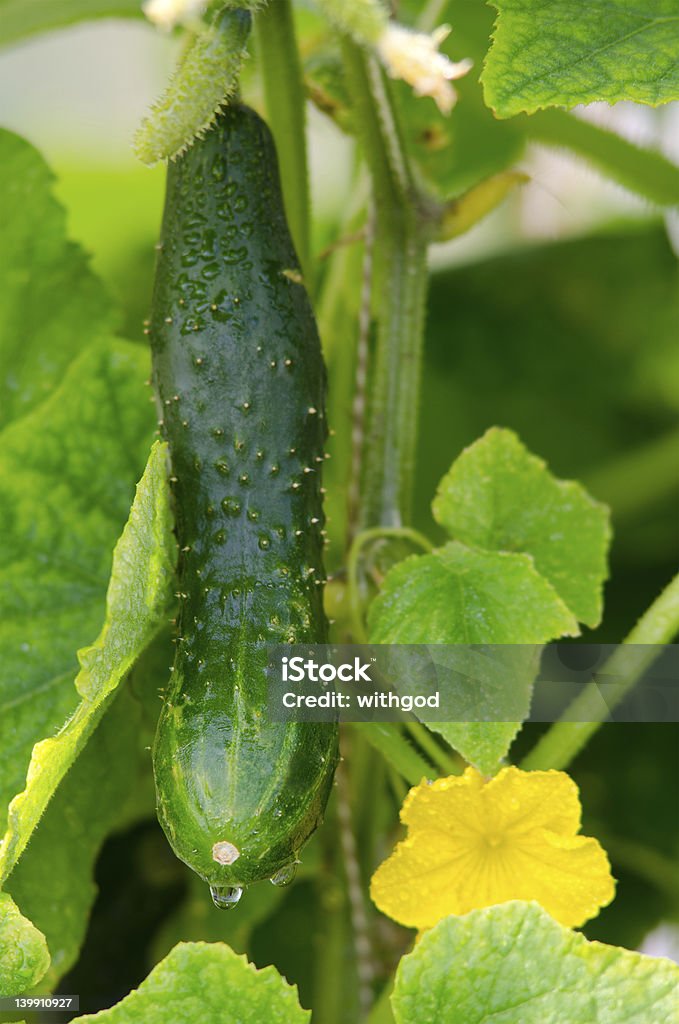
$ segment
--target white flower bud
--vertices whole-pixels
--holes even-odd
[[[146,0],[142,5],[143,12],[148,19],[159,27],[168,31],[178,25],[188,25],[196,21],[205,10],[205,0]]]

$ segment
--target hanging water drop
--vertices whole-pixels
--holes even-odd
[[[276,872],[270,879],[271,883],[276,886],[281,887],[289,885],[295,878],[297,871],[297,862],[293,861]]]
[[[243,893],[243,888],[239,886],[210,886],[210,892],[214,905],[219,909],[231,909],[235,907],[240,900]]]

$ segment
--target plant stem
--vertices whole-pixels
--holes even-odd
[[[347,38],[343,44],[347,82],[353,100],[352,110],[372,179],[376,213],[375,250],[377,289],[376,311],[378,326],[375,359],[370,378],[368,411],[363,464],[360,528],[383,525],[397,528],[409,520],[414,471],[426,281],[426,234],[402,141],[383,75],[377,63]]]
[[[419,784],[423,778],[431,777],[433,773],[431,765],[416,751],[412,745],[403,735],[398,725],[394,723],[378,722],[369,723],[353,723],[353,729],[360,733],[384,758],[411,786]]]
[[[305,97],[301,67],[295,34],[293,15],[290,0],[276,0],[264,7],[257,15],[256,26],[268,117],[277,148],[285,205],[292,236],[307,288],[311,293],[312,287],[310,249],[310,207],[305,128]]]
[[[454,757],[446,752],[423,724],[417,721],[410,721],[406,723],[406,727],[415,741],[445,776],[460,774],[460,768]]]
[[[391,1007],[391,997],[393,990],[393,980],[389,980],[386,985],[374,1006],[366,1024],[395,1024],[395,1019]]]
[[[428,0],[417,20],[416,26],[419,31],[429,33],[437,26],[444,14],[448,5],[448,0]]]
[[[334,430],[338,424],[347,424],[351,421],[356,371],[365,240],[361,237],[349,244],[339,244],[329,257],[329,265],[323,276],[316,312],[330,384],[327,397],[327,415],[331,433],[327,443],[327,452],[330,458],[323,474],[328,493],[325,500],[326,515],[332,526],[330,533],[331,545],[326,561],[331,566],[343,565],[346,553],[348,510],[347,493],[350,487],[353,442],[349,429]],[[338,231],[340,239],[364,233],[366,213],[365,208],[369,193],[367,174],[355,176],[345,216]]]
[[[530,770],[567,767],[601,725],[602,721],[634,685],[645,670],[658,656],[657,646],[671,642],[679,630],[679,573],[645,612],[619,648],[615,650],[601,671],[601,676],[612,675],[623,682],[616,690],[615,699],[608,697],[604,703],[595,680],[588,684],[583,691],[569,706],[558,721],[553,724],[523,761],[521,767]]]
[[[537,112],[529,117],[523,115],[515,120],[524,130],[528,138],[548,146],[568,149],[587,161],[631,191],[643,196],[656,204],[673,206],[679,203],[679,168],[658,151],[637,146],[614,133],[556,108]]]
[[[359,557],[366,544],[374,540],[389,539],[401,539],[411,541],[428,552],[434,548],[431,542],[420,532],[408,527],[391,527],[377,526],[369,529],[365,529],[354,538],[347,557],[347,575],[349,603],[353,635],[355,642],[362,643],[368,642],[367,635],[363,621],[361,594],[358,576]]]
[[[349,781],[345,764],[341,762],[338,766],[336,775],[337,791],[337,811],[342,852],[357,972],[359,1011],[363,1019],[369,1012],[373,1001],[372,988],[374,977],[374,960],[370,937],[370,927],[363,889],[352,810]]]
[[[325,825],[319,836],[324,852],[323,871],[314,879],[317,897],[317,931],[319,940],[314,962],[313,997],[314,1019],[318,1024],[341,1024],[345,1018],[341,1007],[347,990],[351,991],[355,983],[355,976],[345,952],[350,942],[348,907],[348,898],[344,884],[336,800],[332,798],[328,805]]]

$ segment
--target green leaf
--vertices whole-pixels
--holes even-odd
[[[369,611],[370,642],[386,644],[527,644],[542,643],[562,635],[576,635],[578,630],[576,621],[548,581],[537,572],[530,557],[521,553],[491,552],[472,549],[454,540],[430,554],[410,556],[391,569]]]
[[[40,982],[39,991],[51,991],[76,960],[85,935],[90,909],[97,892],[93,878],[95,861],[104,838],[119,823],[122,805],[134,786],[140,766],[139,733],[140,706],[122,689],[51,800],[27,847],[6,883],[6,887],[23,911],[45,935],[51,955],[50,968]]]
[[[3,242],[0,252],[0,363],[4,368],[0,379],[0,426],[25,413],[45,398],[59,381],[72,360],[86,344],[106,335],[116,326],[117,317],[104,287],[90,269],[87,257],[79,246],[66,239],[66,213],[52,194],[52,173],[40,155],[28,142],[8,131],[0,129],[0,193],[2,200],[0,223]],[[6,28],[5,5],[0,5],[0,25]],[[29,5],[22,0],[22,9]]]
[[[138,17],[142,15],[141,0],[0,0],[0,46],[6,45],[24,37],[84,20],[111,17]]]
[[[181,943],[156,967],[139,987],[114,1007],[96,1014],[76,1018],[77,1022],[93,1021],[103,1024],[166,1024],[170,1007],[173,1024],[223,1024],[228,1020],[242,1024],[308,1024],[311,1014],[300,1007],[295,988],[286,982],[272,966],[259,970],[224,944]]]
[[[490,776],[497,772],[501,762],[508,752],[521,727],[521,721],[441,722],[426,721],[428,729],[439,734],[449,743],[471,764],[483,774]],[[531,688],[529,687],[526,699],[526,716],[529,708]]]
[[[490,775],[507,752],[529,710],[532,687],[536,672],[532,647],[562,635],[577,635],[577,621],[544,576],[537,572],[529,554],[482,551],[454,541],[428,555],[408,557],[390,570],[369,610],[370,642],[384,644],[511,645],[520,655],[518,664],[499,681],[490,673],[476,695],[474,711],[466,711],[458,721],[434,722],[422,717],[429,728],[439,733],[482,772]]]
[[[556,480],[543,460],[530,453],[511,430],[491,428],[485,435],[462,453],[442,480],[433,503],[433,516],[449,534],[464,543],[491,551],[522,552],[532,556],[536,568],[550,583],[577,619],[593,628],[600,622],[603,604],[602,589],[607,573],[607,553],[610,540],[609,514],[606,507],[594,501],[577,482]]]
[[[93,731],[122,678],[161,625],[170,602],[176,547],[173,535],[166,474],[167,447],[158,442],[153,448],[122,535],[115,548],[104,625],[95,643],[79,652],[81,670],[76,679],[76,687],[81,699],[74,713],[55,737],[43,740],[34,747],[27,774],[26,788],[13,799],[8,809],[8,829],[0,848],[0,878],[5,879],[15,865],[55,790]]]
[[[31,988],[44,974],[50,963],[50,956],[44,935],[25,917],[21,914],[9,894],[0,893],[0,997],[19,995]]]
[[[143,382],[148,369],[148,354],[139,347],[122,341],[93,346],[75,362],[54,394],[33,412],[4,429],[0,449],[0,719],[0,832],[4,831],[4,813],[9,801],[22,787],[34,743],[56,732],[75,708],[79,697],[72,684],[78,669],[75,651],[99,633],[113,548],[128,515],[136,481],[141,474],[151,438],[152,415]]]
[[[473,912],[463,917],[447,917],[422,937],[413,952],[403,958],[398,968],[392,1002],[397,1024],[481,1024],[486,1021],[507,1024],[650,1024],[675,1021],[679,995],[679,968],[668,960],[651,958],[619,948],[586,941],[583,936],[561,926],[536,904],[515,901]]]
[[[499,12],[494,38],[482,76],[486,101],[499,117],[504,118],[550,106],[572,107],[578,104],[604,100],[610,103],[631,100],[655,106],[679,98],[679,64],[677,60],[677,35],[679,31],[679,14],[675,0],[648,0],[643,4],[632,5],[626,0],[593,0],[585,5],[578,0],[554,0],[547,4],[539,0],[492,0]]]
[[[455,700],[460,703],[460,714],[449,716],[458,720],[426,723],[429,729],[440,734],[472,764],[485,775],[494,774],[518,732],[522,721],[528,716],[533,686],[540,665],[541,645],[513,644],[491,648],[484,653],[466,648],[430,647],[431,658],[438,670],[439,690],[454,687]],[[457,672],[467,684],[459,686]]]
[[[75,364],[54,396],[36,411],[4,431],[0,465],[2,489],[0,522],[4,544],[0,564],[0,740],[6,756],[0,762],[0,810],[21,786],[34,742],[55,732],[74,709],[78,696],[72,685],[77,668],[74,650],[94,635],[100,627],[111,551],[129,510],[135,479],[143,468],[142,451],[147,450],[149,418],[144,406],[143,374],[147,364],[146,354],[130,344],[115,343],[90,350]]]

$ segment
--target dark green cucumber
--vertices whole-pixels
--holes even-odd
[[[331,724],[274,722],[267,717],[267,643],[324,643],[321,467],[323,461],[325,376],[318,334],[285,219],[274,144],[267,126],[250,108],[235,104],[220,114],[214,127],[168,167],[167,188],[150,326],[155,386],[162,409],[161,426],[170,446],[177,536],[180,548],[178,642],[172,678],[159,721],[153,753],[159,820],[176,854],[211,885],[217,901],[235,897],[229,891],[261,879],[283,877],[323,815],[337,759],[337,727]]]

